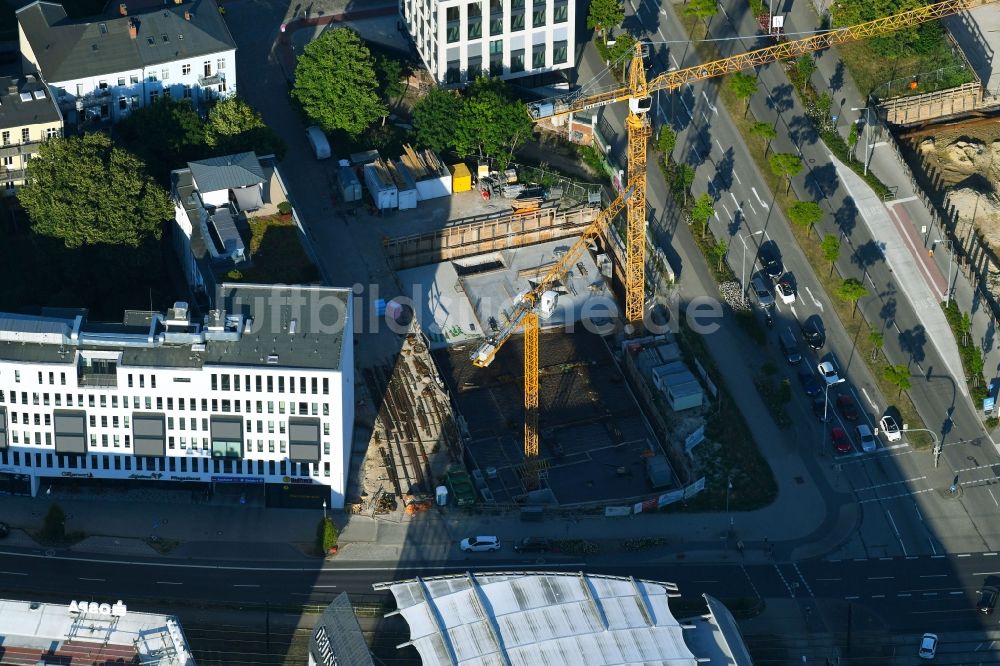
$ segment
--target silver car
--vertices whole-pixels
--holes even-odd
[[[766,309],[775,305],[775,299],[770,289],[765,282],[759,275],[755,275],[751,281],[751,286],[761,307]]]
[[[463,539],[460,543],[460,547],[463,552],[480,552],[499,551],[501,546],[499,538],[495,536],[476,536]]]

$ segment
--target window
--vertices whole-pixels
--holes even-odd
[[[168,68],[165,68],[161,69],[161,80],[165,81],[169,79],[169,74],[170,72]]]
[[[568,52],[567,41],[565,40],[553,42],[553,65],[564,64],[567,62]]]
[[[30,128],[22,128],[21,133],[21,142],[28,142],[30,139]]]
[[[460,82],[460,76],[461,74],[459,60],[448,61],[445,76],[445,84],[456,84]]]
[[[503,40],[494,40],[490,42],[490,76],[500,76],[503,72]]]
[[[533,27],[541,27],[546,25],[546,7],[545,0],[533,0]]]
[[[482,7],[480,2],[473,2],[468,5],[467,10],[467,39],[469,40],[481,38],[482,34]]]
[[[458,42],[460,38],[460,25],[459,21],[460,17],[460,7],[450,7],[446,9],[446,19],[447,23],[446,36],[446,42],[451,43]]]
[[[554,23],[565,23],[568,19],[568,0],[554,0]]]
[[[3,131],[0,133],[0,137],[2,137],[2,142],[4,146],[10,145],[11,141],[10,136],[10,131]]]
[[[510,25],[511,32],[523,30],[525,25],[524,4],[524,0],[511,0],[511,12],[512,10]]]
[[[205,77],[211,76],[211,61],[203,61],[203,72]]]
[[[226,67],[225,58],[221,58],[217,60],[217,70],[221,71],[225,69]]]
[[[189,75],[191,72],[191,65],[190,63],[186,63],[182,65],[182,75]]]
[[[117,81],[117,86],[122,87],[126,85],[126,81],[125,77],[119,77]]]
[[[50,139],[61,136],[61,128],[47,128],[45,131],[45,138]]]
[[[147,77],[147,82],[156,82],[157,78],[156,74],[149,74]]]
[[[150,103],[154,103],[158,100],[159,92],[156,90],[152,90],[149,95],[150,99]]]
[[[130,85],[134,85],[139,83],[139,77],[137,74],[133,74],[131,75],[130,76]]]
[[[490,0],[490,34],[495,36],[503,33],[504,27],[503,5],[502,0]]]
[[[100,80],[99,83],[98,88],[102,90],[106,90],[108,87],[108,82],[104,80]]]
[[[525,53],[524,49],[516,49],[511,51],[510,68],[510,72],[523,72],[525,68],[524,57],[525,59]]]
[[[8,167],[12,167],[14,162],[14,160],[13,156],[4,156],[2,159],[2,165]]]
[[[532,54],[532,68],[537,69],[544,68],[546,64],[546,52],[545,43],[533,45]]]

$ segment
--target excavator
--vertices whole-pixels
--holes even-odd
[[[628,180],[625,188],[532,288],[519,294],[499,331],[484,341],[470,356],[476,367],[489,367],[500,349],[519,328],[524,330],[524,446],[525,461],[523,477],[528,488],[536,487],[538,482],[538,422],[539,388],[538,341],[540,320],[554,313],[559,295],[553,288],[576,263],[591,241],[602,235],[613,220],[625,208],[627,218],[625,282],[625,320],[634,326],[641,324],[644,302],[646,202],[646,150],[651,131],[647,114],[652,104],[652,94],[659,91],[676,91],[685,85],[812,53],[830,47],[874,37],[942,18],[997,1],[993,0],[946,0],[855,25],[837,28],[694,66],[670,71],[647,79],[643,57],[644,44],[637,40],[628,71],[627,82],[623,85],[584,94],[579,92],[543,100],[527,105],[530,115],[535,122],[627,101],[629,110],[625,123],[628,136]]]

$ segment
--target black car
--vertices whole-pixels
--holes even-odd
[[[829,422],[833,415],[832,410],[828,408],[826,397],[822,394],[818,394],[812,398],[812,409],[814,416],[822,422]]]
[[[778,280],[784,273],[784,269],[779,248],[774,241],[769,240],[760,245],[758,256],[764,273],[772,280]]]
[[[518,553],[545,553],[552,550],[552,544],[547,538],[537,537],[526,537],[515,543],[514,547],[514,551]]]
[[[813,315],[806,320],[802,326],[802,335],[806,342],[813,350],[821,350],[825,344],[825,332],[823,328],[822,323],[818,315]]]
[[[982,588],[977,606],[978,611],[984,614],[992,614],[999,594],[998,588],[991,586],[986,586]]]
[[[0,538],[8,537],[10,530],[8,524],[4,522],[0,522]]]

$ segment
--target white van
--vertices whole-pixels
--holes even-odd
[[[316,126],[309,126],[306,130],[308,140],[313,149],[317,159],[320,160],[330,158],[331,154],[331,149],[327,138],[322,130]]]

